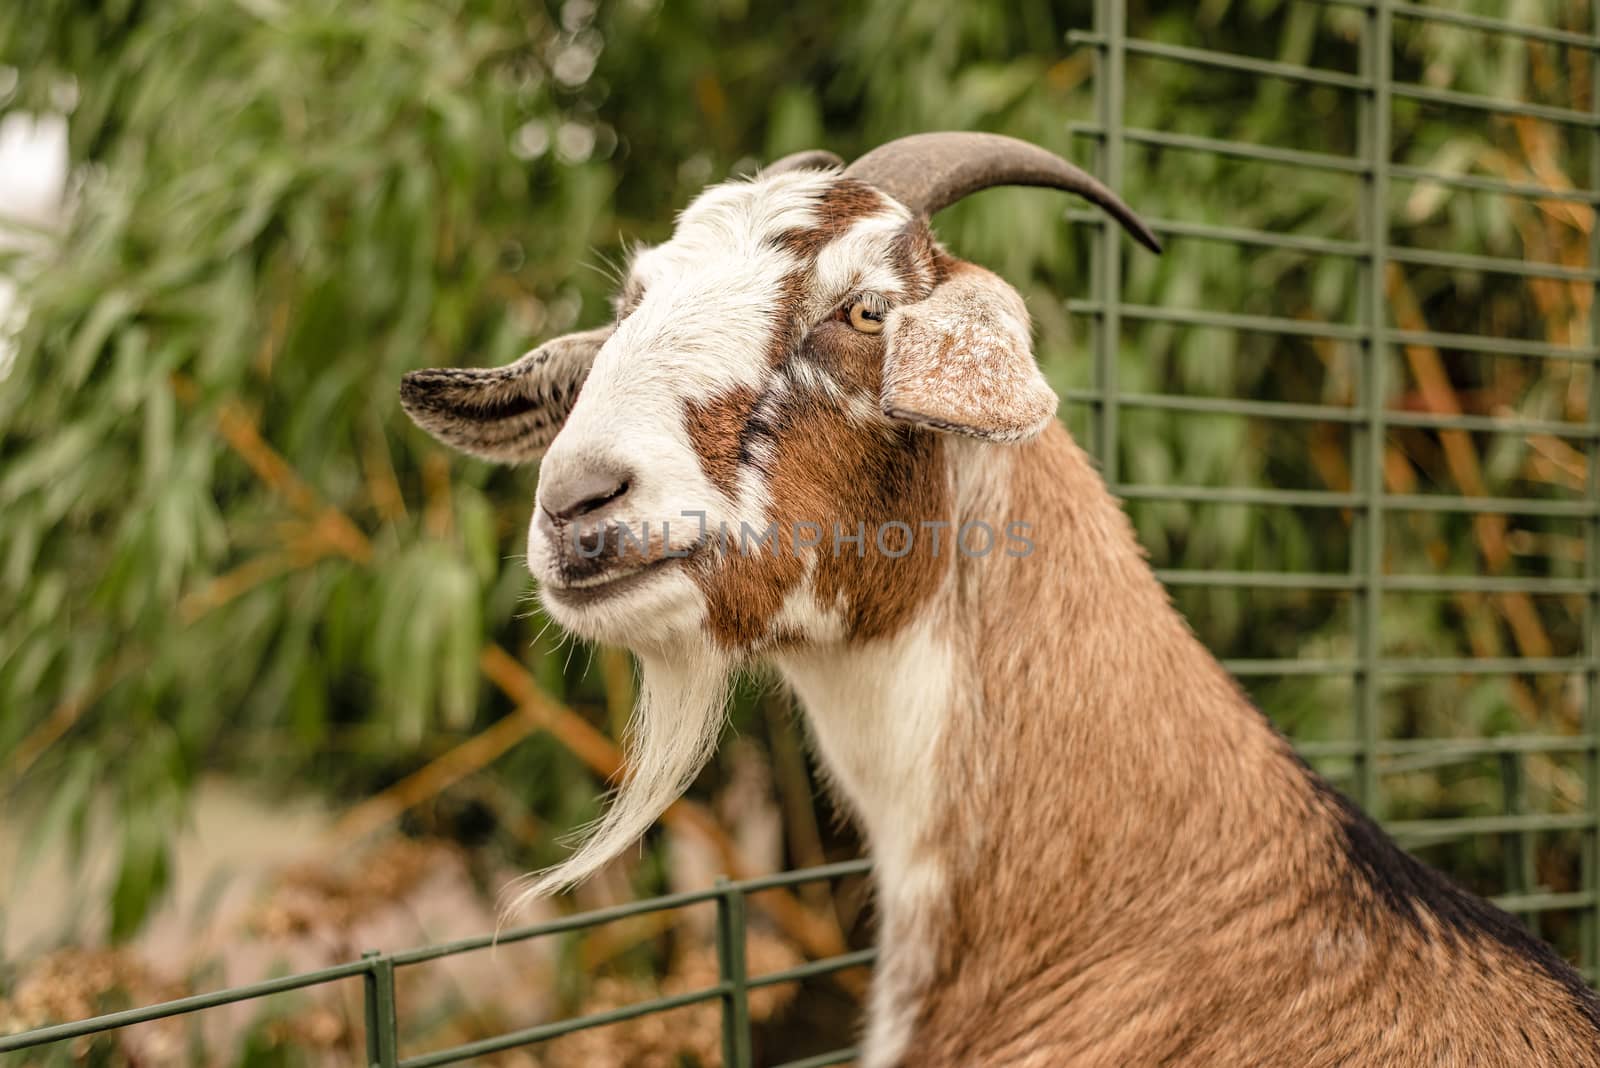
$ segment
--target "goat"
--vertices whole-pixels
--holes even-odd
[[[671,240],[633,255],[609,326],[551,341],[503,368],[420,370],[405,376],[400,400],[413,419],[445,443],[492,461],[542,460],[527,557],[550,616],[578,636],[630,647],[641,662],[642,694],[629,737],[630,775],[583,846],[528,888],[539,895],[580,880],[632,841],[687,786],[716,744],[729,671],[753,661],[773,665],[797,694],[831,785],[862,826],[875,858],[880,954],[868,1011],[865,1066],[1203,1066],[1472,1065],[1600,1066],[1600,1003],[1571,967],[1512,918],[1412,859],[1303,763],[1186,626],[1153,573],[1119,504],[1055,416],[1057,400],[1032,358],[1029,315],[1015,289],[936,243],[929,217],[967,194],[1002,184],[1057,187],[1093,201],[1154,251],[1155,236],[1116,195],[1078,168],[1035,146],[995,135],[935,132],[892,141],[847,166],[826,152],[800,153],[751,178],[710,186],[681,214]]]

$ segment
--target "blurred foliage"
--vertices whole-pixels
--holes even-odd
[[[526,4],[517,0],[32,1],[0,8],[0,63],[21,72],[0,110],[70,110],[74,179],[60,239],[12,264],[31,311],[0,404],[0,804],[34,802],[33,841],[80,840],[92,798],[111,794],[122,831],[111,934],[126,938],[161,897],[190,786],[204,770],[349,800],[371,794],[507,712],[479,668],[485,643],[522,652],[542,687],[595,724],[614,729],[629,700],[627,674],[545,632],[520,559],[534,475],[445,456],[398,412],[396,382],[412,366],[504,363],[539,339],[604,318],[609,265],[628,241],[659,239],[700,187],[790,150],[824,145],[848,157],[895,135],[931,127],[996,129],[1089,161],[1096,144],[1068,127],[1092,120],[1093,55],[1065,38],[1092,23],[1089,4],[874,2],[849,15],[815,0]],[[1127,409],[1117,463],[1126,482],[1348,490],[1359,444],[1350,426]],[[1357,404],[1364,357],[1356,344],[1129,322],[1118,340],[1119,389],[1322,404]],[[1362,182],[1354,177],[1129,145],[1123,194],[1147,216],[1358,241]],[[1070,209],[1048,194],[1016,190],[977,197],[940,217],[945,240],[1020,286],[1038,322],[1040,360],[1062,390],[1090,388],[1091,322],[1066,314],[1065,299],[1089,297],[1091,228],[1040,224]],[[1359,151],[1358,96],[1135,56],[1129,62],[1128,125],[1345,155]],[[1138,303],[1357,323],[1363,275],[1354,259],[1174,238],[1165,257],[1126,256],[1126,299]],[[1158,567],[1342,571],[1352,564],[1348,513],[1145,501],[1130,508]],[[1387,219],[1396,244],[1583,265],[1593,217],[1586,209],[1395,181]],[[1583,457],[1567,439],[1403,429],[1382,444],[1389,490],[1571,499],[1584,493]],[[1129,30],[1144,38],[1354,72],[1362,11],[1290,0],[1133,4]],[[1577,344],[1587,335],[1588,287],[1415,266],[1389,279],[1394,325]],[[1579,363],[1402,350],[1383,353],[1386,405],[1586,421],[1589,371]],[[1396,163],[1511,181],[1592,184],[1579,137],[1546,124],[1400,102],[1393,118]],[[1574,655],[1581,641],[1578,599],[1392,595],[1384,602],[1386,655]],[[1401,19],[1396,77],[1433,87],[1588,109],[1594,86],[1578,53]],[[1578,521],[1427,513],[1388,519],[1388,571],[1572,577],[1585,565]],[[1400,737],[1576,730],[1579,696],[1558,677],[1385,678],[1384,731]],[[1186,587],[1176,594],[1204,639],[1223,656],[1350,658],[1354,641],[1347,595]],[[561,744],[540,733],[484,771],[512,802],[480,814],[481,838],[521,868],[551,859],[552,845],[508,832],[523,805],[553,828],[592,816],[600,781]],[[1504,806],[1493,761],[1386,776],[1383,808],[1393,815],[1478,815]],[[1349,679],[1252,680],[1257,700],[1299,739],[1351,736]],[[781,700],[752,690],[733,712],[740,731],[772,750],[787,808],[812,805],[809,773],[794,772]],[[1490,891],[1501,870],[1491,844],[1469,843],[1429,858]],[[1578,770],[1545,760],[1529,776],[1550,810],[1582,808]],[[1483,14],[1583,27],[1584,4],[1516,2]],[[1577,876],[1574,843],[1560,839],[1540,853],[1545,884],[1570,889]],[[1087,409],[1069,402],[1063,415],[1083,435]],[[824,849],[848,853],[851,840],[828,830]]]

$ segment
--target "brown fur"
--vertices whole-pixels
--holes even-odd
[[[885,210],[892,203],[871,186],[849,179],[840,179],[821,194],[815,210],[818,221],[809,226],[785,231],[772,237],[773,243],[791,252],[800,263],[783,281],[773,325],[773,336],[768,355],[771,367],[781,368],[792,356],[804,337],[807,326],[800,314],[810,287],[811,271],[818,255],[827,244],[841,236],[862,219]]]
[[[1600,1065],[1600,1018],[1573,982],[1486,931],[1456,928],[1421,904],[1412,923],[1351,864],[1336,805],[1190,632],[1147,567],[1127,521],[1079,448],[1057,424],[1018,451],[1010,500],[1033,524],[1034,554],[970,560],[959,631],[977,687],[952,717],[939,774],[950,804],[943,826],[952,882],[935,925],[936,971],[923,991],[904,1066],[1110,1066]]]
[[[812,261],[827,244],[841,236],[862,219],[885,210],[892,202],[870,185],[850,179],[840,179],[834,183],[818,198],[815,211],[818,221],[812,225],[787,231],[777,237],[776,242],[805,261]]]
[[[740,447],[741,437],[760,398],[755,390],[748,387],[739,387],[703,403],[691,403],[686,407],[685,421],[690,440],[706,476],[718,490],[731,497],[735,494],[740,462]]]
[[[735,464],[747,438],[761,437],[768,453],[762,471],[778,528],[773,549],[754,545],[748,554],[731,545],[699,574],[714,637],[726,648],[747,652],[783,644],[787,636],[771,629],[785,599],[806,577],[805,556],[816,556],[810,586],[814,601],[841,611],[847,637],[864,639],[891,632],[904,623],[935,584],[931,577],[952,556],[947,544],[938,558],[917,524],[943,518],[948,511],[939,436],[878,421],[858,422],[836,404],[806,393],[791,382],[783,398],[761,412],[757,426],[748,415],[739,436],[723,432],[740,415],[736,404],[722,407],[715,434],[702,429],[695,444],[709,478]],[[811,332],[799,357],[811,362],[841,389],[875,399],[882,342],[831,321]],[[915,536],[909,554],[893,558],[877,551],[872,538],[890,520],[908,523]],[[811,550],[794,545],[797,523],[815,524],[822,531],[821,543]],[[843,540],[862,529],[867,533],[864,553]],[[835,530],[840,532],[840,551],[834,552]],[[901,544],[896,540],[885,543],[897,552]]]
[[[841,179],[821,201],[817,226],[785,233],[778,239],[803,261],[785,282],[770,357],[777,374],[768,396],[755,400],[742,389],[686,411],[686,425],[707,478],[731,498],[741,464],[760,466],[778,528],[774,546],[741,554],[737,540],[701,561],[696,576],[707,597],[711,632],[722,647],[744,653],[785,645],[792,636],[774,628],[785,598],[807,578],[805,556],[817,556],[810,587],[815,601],[841,611],[846,637],[865,639],[894,631],[907,620],[933,586],[932,576],[952,556],[947,544],[938,556],[918,522],[941,519],[949,512],[940,436],[877,419],[862,421],[845,412],[835,397],[821,397],[783,370],[800,361],[833,383],[836,389],[876,410],[882,388],[883,338],[853,331],[841,315],[810,328],[798,314],[817,252],[863,217],[884,210],[883,195],[863,184]],[[948,271],[952,260],[933,241],[925,223],[913,223],[893,246],[907,301],[921,300]],[[897,559],[880,554],[870,540],[890,520],[910,524],[914,535],[911,553]],[[812,550],[795,547],[796,523],[816,524],[822,530],[822,543]],[[843,540],[864,527],[868,543],[862,556]],[[842,552],[833,552],[835,530],[841,533]],[[767,456],[759,462],[751,454],[763,445]]]

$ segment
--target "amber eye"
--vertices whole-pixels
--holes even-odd
[[[848,314],[849,321],[853,328],[865,334],[878,334],[884,329],[885,312],[878,306],[864,300],[857,300],[850,306]]]

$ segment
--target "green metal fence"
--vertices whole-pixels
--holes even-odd
[[[1351,177],[1361,184],[1360,236],[1349,240],[1162,218],[1151,225],[1170,242],[1214,242],[1342,259],[1355,265],[1361,289],[1360,315],[1344,323],[1129,302],[1120,233],[1093,212],[1073,211],[1074,221],[1101,229],[1093,244],[1092,294],[1067,308],[1094,323],[1093,385],[1065,392],[1068,403],[1088,410],[1088,441],[1114,491],[1127,500],[1340,510],[1351,514],[1351,565],[1341,573],[1163,569],[1168,586],[1327,591],[1353,598],[1353,657],[1232,660],[1226,664],[1240,678],[1338,676],[1350,679],[1355,729],[1351,739],[1300,745],[1313,762],[1347,762],[1347,784],[1364,806],[1379,807],[1381,774],[1488,759],[1498,762],[1504,813],[1470,818],[1388,821],[1388,829],[1410,847],[1487,835],[1509,843],[1501,905],[1537,925],[1546,912],[1580,913],[1579,963],[1592,981],[1600,967],[1600,374],[1600,315],[1591,314],[1587,343],[1573,345],[1404,328],[1392,322],[1383,276],[1395,264],[1589,284],[1600,280],[1600,226],[1590,226],[1588,261],[1583,267],[1412,247],[1392,241],[1390,188],[1407,183],[1594,207],[1600,197],[1600,0],[1592,0],[1586,31],[1516,24],[1459,10],[1386,0],[1314,0],[1360,13],[1359,64],[1349,73],[1130,37],[1119,0],[1096,0],[1094,27],[1069,37],[1096,54],[1096,119],[1071,131],[1096,146],[1100,174],[1121,189],[1129,149],[1198,153]],[[370,1065],[411,1068],[450,1064],[673,1008],[716,1000],[722,1007],[722,1049],[729,1068],[752,1064],[748,991],[871,964],[872,951],[851,953],[752,978],[746,972],[744,928],[746,899],[762,890],[863,873],[864,861],[733,882],[506,932],[497,941],[512,942],[584,929],[638,915],[714,901],[719,982],[703,989],[534,1027],[447,1049],[401,1053],[395,971],[493,946],[492,936],[366,957],[339,966],[0,1038],[0,1053],[24,1050],[117,1028],[358,977],[364,983],[367,1057]],[[1150,485],[1128,481],[1119,469],[1122,413],[1135,409],[1343,426],[1352,431],[1351,486],[1346,490]],[[1359,403],[1345,406],[1129,391],[1119,387],[1117,352],[1123,332],[1147,324],[1326,340],[1359,346]],[[1342,155],[1132,127],[1125,122],[1129,59],[1169,62],[1348,93],[1357,103],[1361,151]],[[1569,657],[1385,657],[1379,636],[1385,596],[1400,593],[1527,594],[1581,599],[1581,653]],[[1553,436],[1579,449],[1587,461],[1586,488],[1579,499],[1391,493],[1384,486],[1385,437],[1397,428]],[[1394,349],[1411,345],[1498,356],[1579,362],[1591,368],[1583,422],[1394,410],[1384,370]],[[1557,188],[1472,175],[1434,173],[1393,160],[1391,118],[1398,101],[1557,123],[1587,143],[1587,187]],[[1486,676],[1499,674],[1568,676],[1582,686],[1582,722],[1578,731],[1444,739],[1384,737],[1379,697],[1386,680],[1404,676]],[[1395,80],[1396,23],[1429,23],[1584,52],[1588,57],[1590,97],[1586,110],[1489,98]],[[1582,577],[1396,574],[1385,571],[1385,516],[1421,512],[1542,516],[1582,524]],[[1541,813],[1527,810],[1525,763],[1536,756],[1575,758],[1584,784],[1581,809]],[[1534,834],[1566,831],[1581,838],[1581,888],[1556,893],[1541,886],[1531,844]],[[855,1052],[847,1048],[786,1065],[801,1068],[845,1063]]]
[[[1101,177],[1124,191],[1128,150],[1193,153],[1347,177],[1360,184],[1360,234],[1350,241],[1159,218],[1148,221],[1167,242],[1214,242],[1353,262],[1361,289],[1358,316],[1341,323],[1129,303],[1122,234],[1097,213],[1076,210],[1074,221],[1097,228],[1090,299],[1068,302],[1069,311],[1093,320],[1093,384],[1066,397],[1089,410],[1088,440],[1114,492],[1129,502],[1172,501],[1347,511],[1352,514],[1350,567],[1344,572],[1291,573],[1166,569],[1159,573],[1169,587],[1337,591],[1353,598],[1354,656],[1335,659],[1235,659],[1225,663],[1240,678],[1334,676],[1351,680],[1355,737],[1297,746],[1312,763],[1347,762],[1343,783],[1364,806],[1382,816],[1380,774],[1497,758],[1504,812],[1472,818],[1384,821],[1388,831],[1409,848],[1483,835],[1510,839],[1501,905],[1539,929],[1543,913],[1581,912],[1578,963],[1592,983],[1600,966],[1600,428],[1600,318],[1591,307],[1586,344],[1562,345],[1477,334],[1399,328],[1393,321],[1384,273],[1392,264],[1584,284],[1593,292],[1600,277],[1600,226],[1590,225],[1587,261],[1582,267],[1399,245],[1392,240],[1391,189],[1402,183],[1592,207],[1600,202],[1600,5],[1590,3],[1585,31],[1520,24],[1440,6],[1380,0],[1311,0],[1359,14],[1358,68],[1348,73],[1130,37],[1122,0],[1096,0],[1094,29],[1069,38],[1096,51],[1096,120],[1072,125],[1074,135],[1096,147]],[[1354,431],[1348,491],[1137,484],[1120,477],[1121,417],[1130,409],[1226,414],[1259,420],[1342,425]],[[1150,323],[1358,345],[1359,397],[1347,406],[1130,392],[1119,388],[1117,352],[1123,333]],[[1132,127],[1126,121],[1130,60],[1164,61],[1309,87],[1337,89],[1356,101],[1360,151],[1342,155]],[[1399,593],[1517,593],[1582,599],[1581,652],[1572,656],[1393,658],[1379,648],[1385,597]],[[1384,442],[1394,428],[1555,436],[1580,449],[1588,464],[1580,499],[1392,493],[1383,482]],[[1392,352],[1405,346],[1552,361],[1577,361],[1590,369],[1583,422],[1394,410],[1386,377]],[[1582,724],[1576,733],[1437,739],[1384,737],[1378,696],[1387,682],[1402,676],[1514,675],[1565,675],[1582,687]],[[1397,574],[1385,571],[1385,517],[1419,512],[1555,517],[1582,523],[1584,548],[1581,577]],[[1559,125],[1587,157],[1587,182],[1575,188],[1554,188],[1466,174],[1442,174],[1394,161],[1393,110],[1404,101],[1489,117],[1517,117]],[[1590,75],[1587,107],[1582,110],[1475,95],[1403,82],[1395,78],[1397,25],[1449,27],[1495,39],[1532,42],[1581,55]],[[1526,812],[1525,762],[1536,755],[1578,758],[1585,792],[1580,811]],[[1581,835],[1581,888],[1552,893],[1540,885],[1531,843],[1534,834],[1561,831]]]
[[[711,1001],[721,1002],[723,1060],[729,1068],[751,1065],[751,1021],[747,1003],[749,991],[815,978],[872,964],[873,950],[857,951],[757,976],[746,974],[746,902],[763,891],[866,873],[866,861],[853,861],[739,881],[719,880],[712,889],[678,893],[470,939],[390,953],[374,952],[340,965],[0,1038],[0,1053],[24,1050],[106,1031],[360,977],[363,982],[367,1063],[378,1068],[424,1068],[472,1062],[476,1058],[651,1014]],[[642,915],[669,911],[708,902],[716,904],[715,935],[719,982],[703,989],[651,999],[607,1011],[556,1021],[449,1048],[403,1055],[399,1047],[399,1005],[396,998],[396,971],[452,956],[489,950],[493,946],[588,929]],[[821,1068],[850,1061],[856,1052],[849,1048],[786,1063],[782,1068]]]

